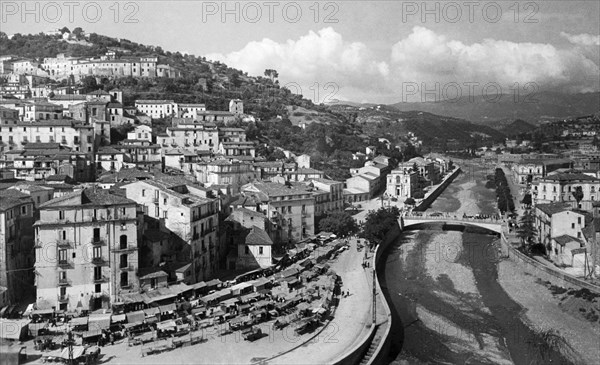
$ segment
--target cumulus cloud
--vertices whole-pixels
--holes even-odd
[[[323,86],[331,82],[345,88],[352,89],[358,88],[368,90],[373,90],[374,80],[381,81],[389,72],[387,64],[376,60],[370,49],[362,42],[346,42],[342,36],[330,27],[314,32],[312,31],[296,40],[289,40],[284,43],[278,43],[266,38],[262,40],[248,43],[243,49],[225,55],[221,54],[208,54],[207,58],[224,62],[231,66],[242,69],[254,75],[262,75],[265,69],[277,69],[282,84],[291,83],[300,84],[305,95],[309,87],[317,83],[322,92],[327,93]]]
[[[262,75],[265,69],[272,68],[278,70],[282,86],[292,81],[301,85],[303,94],[314,99],[314,92],[306,90],[317,82],[324,96],[323,84],[332,82],[339,86],[337,97],[358,100],[366,98],[376,101],[381,96],[395,95],[407,83],[427,84],[429,88],[436,83],[477,83],[481,85],[492,83],[500,85],[506,90],[517,84],[521,87],[528,83],[535,83],[539,91],[585,92],[598,91],[600,72],[597,62],[584,45],[599,45],[599,37],[586,34],[574,35],[562,32],[562,35],[575,45],[568,49],[560,49],[551,44],[486,39],[470,45],[417,25],[411,32],[391,46],[388,53],[376,55],[365,43],[347,41],[332,28],[325,28],[315,32],[311,31],[298,39],[279,43],[269,39],[248,43],[243,49],[227,54],[210,54],[206,58],[222,61],[231,66],[242,69],[254,75]]]
[[[415,27],[410,35],[392,46],[390,71],[397,80],[431,83],[442,83],[456,82],[460,84],[469,82],[483,84],[494,83],[508,89],[517,83],[522,86],[528,83],[535,83],[540,90],[557,89],[570,92],[583,91],[592,91],[597,87],[599,71],[598,65],[583,54],[572,50],[561,50],[550,44],[524,42],[520,43],[502,40],[486,39],[481,42],[468,45],[456,40],[451,40],[424,27]]]
[[[577,35],[573,35],[566,32],[561,32],[560,35],[565,38],[571,43],[576,45],[587,46],[600,46],[600,35],[593,35],[585,33]]]

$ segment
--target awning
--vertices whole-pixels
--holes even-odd
[[[165,321],[157,323],[157,329],[160,330],[164,330],[173,329],[177,326],[175,321],[173,320],[167,320],[169,321]]]
[[[301,302],[295,307],[300,311],[302,311],[310,308],[310,304],[309,304],[305,302]]]
[[[126,321],[127,318],[125,314],[115,314],[117,315],[113,315],[111,319],[112,323],[117,323]]]
[[[160,313],[159,308],[153,307],[145,309],[143,311],[146,317],[151,317],[156,315]]]
[[[44,354],[43,356],[51,357],[60,358],[68,360],[69,358],[69,348],[67,347],[61,350],[57,350]],[[76,359],[82,356],[85,352],[85,347],[83,346],[74,346],[72,347],[73,353],[73,359]]]
[[[239,298],[232,298],[227,300],[226,300],[222,302],[221,301],[221,305],[228,307],[236,305],[240,300]]]
[[[161,315],[166,313],[173,312],[176,310],[176,306],[174,303],[170,303],[172,304],[169,304],[161,306],[158,307]]]
[[[204,307],[199,307],[197,308],[193,308],[191,311],[192,314],[196,314],[205,312],[206,310],[206,308]]]
[[[102,332],[100,329],[95,329],[93,330],[87,331],[83,333],[82,337],[85,339],[85,338],[89,338],[99,336],[103,333]]]
[[[70,320],[72,321],[68,322],[73,326],[87,326],[88,324],[88,318],[87,316],[85,317],[77,317]]]
[[[199,289],[206,287],[207,287],[207,284],[203,281],[201,282],[196,283],[190,286],[192,287],[192,288],[196,290]]]
[[[110,326],[111,319],[111,315],[109,314],[100,314],[98,315],[93,315],[89,316],[88,323],[88,327],[90,331],[95,329],[100,330],[108,329]]]
[[[53,314],[54,312],[54,310],[52,309],[36,309],[38,310],[34,310],[30,313],[33,315],[44,315]]]
[[[145,320],[145,315],[144,311],[134,311],[136,312],[131,312],[126,314],[127,320],[128,323],[133,324],[137,323],[141,323]]]

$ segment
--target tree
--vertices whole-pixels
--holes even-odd
[[[414,205],[416,204],[415,200],[411,197],[408,197],[404,202],[405,205]]]
[[[522,202],[525,206],[530,207],[532,203],[532,197],[530,193],[524,195]]]
[[[534,243],[533,240],[537,234],[537,232],[534,225],[535,221],[535,217],[531,210],[527,210],[521,218],[519,222],[519,227],[517,230],[517,237],[521,239],[522,246],[527,246],[530,250],[530,246]]]
[[[81,27],[77,27],[73,29],[72,34],[76,36],[77,39],[81,39],[83,34],[83,29]]]
[[[573,196],[577,202],[578,208],[579,206],[579,205],[584,196],[584,194],[581,186],[577,186],[572,193]]]
[[[272,82],[274,82],[274,80],[278,78],[278,73],[276,70],[272,69],[266,69],[264,73],[265,76],[269,77]]]
[[[97,82],[95,77],[91,76],[86,76],[86,77],[82,79],[81,83],[85,90],[84,92],[86,93],[91,92],[97,90],[98,87]]]
[[[394,206],[387,208],[381,208],[376,211],[369,211],[363,225],[363,229],[359,235],[360,237],[368,240],[373,245],[381,244],[385,238],[388,232],[393,229],[394,226],[398,224],[398,218],[400,215],[400,210]]]
[[[332,232],[339,236],[347,236],[352,234],[358,231],[358,226],[355,219],[347,212],[343,211],[339,211],[328,214],[325,218],[321,219],[319,223],[319,227],[320,231]]]
[[[412,170],[416,172],[419,172],[419,169],[417,163],[415,163],[417,162],[413,163]]]

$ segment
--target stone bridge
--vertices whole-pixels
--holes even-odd
[[[441,223],[468,226],[472,226],[482,228],[501,234],[503,221],[500,219],[488,218],[484,219],[468,218],[457,216],[451,214],[439,216],[438,215],[430,216],[424,214],[422,215],[411,215],[402,217],[401,227],[404,228],[426,223]]]

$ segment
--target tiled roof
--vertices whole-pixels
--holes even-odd
[[[4,211],[27,202],[28,199],[32,203],[33,201],[29,195],[14,189],[8,189],[0,191],[0,211]]]
[[[259,227],[253,226],[250,231],[246,237],[245,242],[246,245],[259,245],[263,246],[270,245],[274,245],[271,239],[265,231]]]
[[[106,190],[99,188],[89,188],[69,194],[68,194],[49,201],[41,205],[40,208],[67,206],[77,205],[84,206],[104,206],[128,204],[136,204],[136,202],[126,198],[112,194]]]
[[[549,203],[547,204],[538,204],[537,203],[536,208],[547,214],[551,216],[552,215],[559,212],[568,211],[572,210],[572,206],[570,204],[566,203]]]
[[[554,240],[560,245],[564,247],[567,243],[575,241],[581,244],[581,241],[578,239],[569,235],[560,235],[562,236],[555,237]]]
[[[560,182],[579,181],[600,181],[600,179],[581,173],[558,173],[560,174],[549,175],[542,179],[544,181],[556,181]]]
[[[310,193],[304,188],[296,187],[290,185],[286,185],[278,183],[268,182],[254,182],[246,185],[242,188],[246,193],[251,192],[252,187],[269,197],[279,196],[298,195],[306,194]]]

